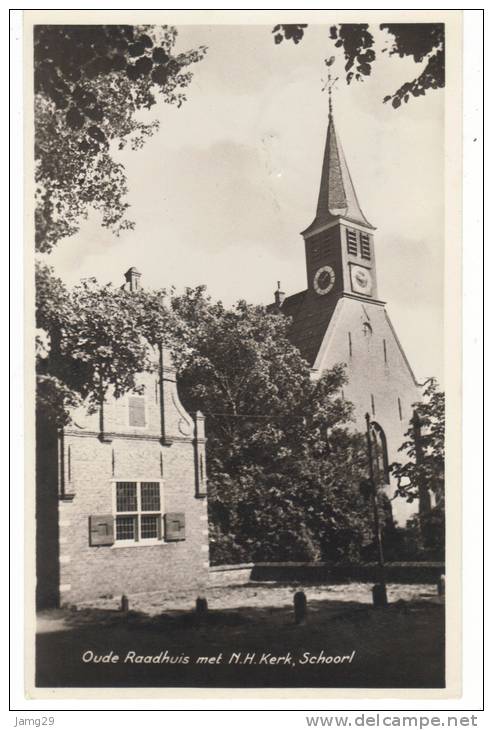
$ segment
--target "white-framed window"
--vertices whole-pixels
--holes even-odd
[[[147,428],[146,399],[144,395],[129,394],[128,399],[128,424],[130,427],[141,428]]]
[[[163,484],[161,480],[137,480],[131,481],[113,480],[115,525],[115,545],[129,545],[156,543],[163,541],[163,519],[164,511]]]

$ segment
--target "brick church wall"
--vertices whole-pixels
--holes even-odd
[[[338,363],[345,363],[348,382],[343,388],[343,397],[354,405],[354,427],[363,433],[366,429],[365,414],[369,413],[371,418],[379,423],[386,434],[389,462],[402,461],[404,455],[398,451],[405,438],[413,410],[412,405],[421,399],[421,389],[416,382],[392,327],[383,304],[344,296],[335,312],[315,365],[316,372],[320,373]],[[392,502],[394,518],[402,525],[416,512],[417,505],[408,503],[405,499],[397,499]],[[389,498],[394,496],[396,485],[393,481],[388,490]]]

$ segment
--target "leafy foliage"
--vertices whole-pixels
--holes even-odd
[[[179,346],[175,353],[185,401],[190,410],[202,410],[208,418],[209,438],[217,437],[221,462],[234,471],[238,452],[244,458],[247,453],[253,462],[271,457],[280,446],[285,435],[289,436],[289,449],[300,448],[304,442],[299,433],[312,426],[326,429],[350,417],[351,407],[339,397],[343,376],[341,366],[319,381],[311,381],[309,368],[297,349],[287,339],[288,322],[286,318],[266,313],[263,307],[250,305],[242,300],[229,310],[221,302],[213,303],[206,294],[202,286],[172,298],[172,310],[188,327],[186,353]],[[334,394],[334,401],[329,411],[323,412],[324,396],[329,393]]]
[[[61,425],[68,422],[71,408],[78,402],[85,401],[92,412],[103,403],[110,388],[116,397],[137,388],[135,375],[152,367],[148,343],[142,338],[138,323],[142,320],[140,299],[125,291],[108,285],[99,287],[94,280],[85,281],[69,292],[54,275],[51,268],[44,265],[37,265],[37,324],[47,335],[44,346],[38,349],[38,407],[44,410],[47,421]]]
[[[445,460],[444,446],[445,434],[445,397],[443,392],[438,390],[436,379],[431,379],[426,388],[423,401],[414,405],[416,415],[419,420],[420,428],[419,440],[420,454],[417,456],[416,432],[412,422],[406,434],[406,440],[400,448],[406,455],[408,459],[405,463],[396,463],[392,465],[392,471],[398,482],[398,494],[406,498],[408,502],[413,502],[420,498],[420,488],[429,489],[435,496],[435,506],[425,513],[420,513],[409,525],[409,530],[419,533],[426,546],[444,551],[445,541]]]
[[[173,53],[177,32],[173,27],[76,25],[68,26],[37,25],[34,30],[35,150],[36,203],[35,222],[37,251],[49,252],[60,239],[76,233],[81,218],[86,217],[90,207],[101,211],[103,224],[115,233],[134,226],[125,216],[128,207],[125,169],[115,158],[115,151],[129,144],[132,149],[139,149],[158,127],[158,122],[145,123],[139,118],[138,111],[151,109],[160,96],[166,103],[180,105],[186,100],[184,89],[189,85],[192,76],[189,66],[202,58],[205,52],[203,47],[180,54]]]
[[[419,498],[419,484],[425,484],[434,494],[437,503],[442,503],[444,499],[444,463],[445,413],[445,397],[443,392],[438,390],[436,379],[430,379],[424,394],[424,401],[414,404],[414,409],[421,426],[421,435],[420,439],[423,456],[421,462],[416,457],[416,440],[412,423],[406,433],[406,439],[399,450],[406,453],[408,460],[404,464],[396,463],[392,465],[392,471],[398,481],[399,493],[412,502]]]
[[[346,77],[348,85],[353,79],[361,80],[363,76],[368,76],[371,72],[371,65],[375,59],[375,51],[373,50],[374,40],[373,36],[368,30],[368,24],[345,24],[338,26],[331,26],[330,31],[330,36],[334,41],[337,48],[342,47],[344,52]]]
[[[163,291],[127,291],[86,281],[69,292],[47,266],[38,266],[38,326],[47,334],[38,359],[38,407],[52,425],[61,426],[69,421],[71,408],[83,401],[91,411],[101,407],[110,390],[116,397],[137,388],[136,374],[155,368],[154,347],[164,344],[171,349],[178,370],[182,400],[189,411],[201,410],[206,416],[208,444],[209,510],[212,560],[217,563],[239,560],[277,560],[356,559],[373,550],[373,528],[370,503],[359,487],[367,472],[364,437],[351,431],[352,406],[340,396],[345,379],[343,366],[336,366],[316,381],[311,379],[309,365],[286,337],[290,320],[241,301],[231,308],[210,300],[203,287],[188,289],[181,295]]]
[[[405,83],[393,93],[384,97],[384,102],[391,101],[393,107],[398,108],[404,100],[406,104],[411,96],[417,97],[425,94],[427,90],[445,87],[445,36],[444,23],[431,24],[384,24],[380,27],[388,32],[394,39],[388,55],[396,54],[400,57],[412,56],[415,62],[419,63],[426,60],[426,65],[422,72],[413,80]]]
[[[211,556],[214,563],[248,560],[308,560],[349,557],[356,559],[373,546],[373,529],[370,506],[358,488],[367,471],[364,438],[349,431],[352,406],[341,398],[341,388],[345,381],[343,366],[337,366],[316,381],[311,379],[309,365],[287,338],[289,320],[242,301],[230,309],[209,299],[201,287],[172,298],[172,308],[188,329],[188,352],[175,351],[183,401],[190,410],[202,409],[207,419],[209,494],[209,511],[211,522]]]
[[[414,79],[405,83],[394,92],[384,97],[383,102],[391,101],[393,107],[397,108],[408,102],[410,98],[424,95],[427,90],[445,87],[445,31],[443,23],[380,24],[379,28],[389,36],[391,45],[382,49],[382,53],[388,52],[389,56],[396,55],[400,57],[411,56],[417,64],[426,61],[426,65],[420,74]],[[336,48],[341,48],[344,54],[346,79],[348,84],[354,81],[360,81],[371,74],[373,64],[376,60],[375,37],[368,24],[339,24],[330,27],[329,36],[334,42]],[[298,44],[304,38],[306,23],[296,25],[277,25],[273,30],[276,45],[286,39]]]
[[[274,40],[276,44],[281,43],[284,39],[288,40],[292,40],[294,44],[298,44],[302,39],[304,35],[304,30],[307,26],[307,24],[278,24],[273,28]]]

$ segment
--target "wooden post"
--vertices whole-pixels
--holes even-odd
[[[439,580],[437,584],[437,591],[439,596],[444,596],[445,594],[445,575],[441,575]]]
[[[128,613],[129,609],[129,602],[127,597],[124,593],[121,598],[121,601],[120,610],[125,613]]]
[[[299,591],[294,594],[293,602],[294,604],[294,615],[296,625],[301,625],[306,622],[307,610],[307,601],[305,593],[303,591]]]
[[[196,614],[199,619],[204,619],[208,612],[208,603],[206,597],[198,597],[196,600]]]
[[[372,591],[373,603],[375,607],[382,607],[387,606],[388,600],[387,602],[386,585],[382,583],[378,583],[373,586]]]

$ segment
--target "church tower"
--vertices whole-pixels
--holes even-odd
[[[302,233],[305,245],[307,280],[307,289],[286,298],[281,291],[276,292],[276,302],[272,308],[292,318],[290,338],[311,366],[314,378],[338,363],[345,363],[348,382],[341,395],[354,404],[355,427],[364,431],[366,412],[382,427],[386,435],[390,462],[400,458],[398,450],[402,443],[412,415],[412,404],[421,399],[421,391],[386,311],[385,304],[378,297],[375,239],[375,228],[367,219],[360,205],[335,125],[332,106],[329,100],[329,116],[316,213],[313,222]],[[397,498],[393,503],[394,517],[402,524],[416,508]],[[390,491],[392,496],[396,488],[391,486]]]

